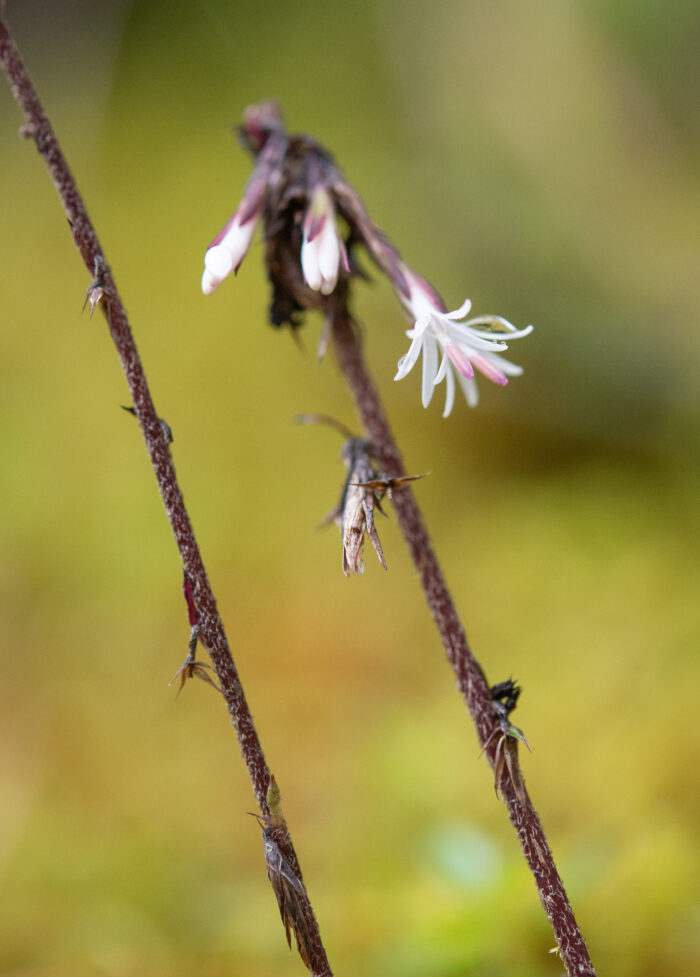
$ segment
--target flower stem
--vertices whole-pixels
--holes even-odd
[[[449,661],[456,675],[458,684],[476,728],[478,738],[499,781],[496,785],[501,791],[524,854],[535,880],[541,902],[553,929],[559,953],[570,977],[594,977],[595,973],[588,951],[552,856],[544,831],[522,781],[522,775],[512,776],[498,756],[505,741],[498,735],[502,728],[484,672],[468,645],[464,629],[445,581],[411,488],[407,486],[393,495],[393,505]],[[368,372],[357,335],[343,298],[339,298],[330,312],[334,345],[338,362],[352,393],[376,461],[389,477],[397,478],[406,475],[401,456],[376,389]],[[509,736],[507,740],[511,758],[517,743]]]
[[[91,275],[99,273],[100,299],[95,302],[102,310],[121,361],[149,456],[186,575],[192,583],[194,600],[198,611],[199,638],[209,651],[236,733],[243,758],[247,767],[257,802],[263,815],[270,817],[268,798],[271,777],[210,585],[176,474],[170,451],[168,431],[156,414],[145,374],[126,314],[110,270],[76,184],[2,13],[2,4],[0,0],[0,61],[14,96],[27,118],[20,134],[33,139],[48,168],[61,200],[80,254]],[[306,896],[301,909],[310,943],[310,968],[317,977],[330,977],[331,971],[312,908]],[[295,851],[287,833],[284,854],[301,879]]]

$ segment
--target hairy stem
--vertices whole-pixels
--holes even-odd
[[[242,755],[247,767],[257,802],[264,816],[271,815],[267,797],[271,777],[232,655],[177,478],[170,451],[168,432],[156,414],[145,374],[126,314],[109,267],[75,182],[4,18],[0,1],[0,60],[14,96],[25,114],[26,122],[21,131],[22,135],[33,139],[50,172],[68,218],[76,245],[89,272],[97,277],[93,287],[101,289],[100,307],[104,314],[124,370],[136,413],[185,572],[191,582],[198,615],[199,637],[209,652],[235,729]],[[329,977],[331,971],[311,905],[307,897],[301,909],[310,943],[310,968],[317,977]],[[284,854],[298,872],[298,861],[287,833]]]
[[[561,958],[570,977],[594,977],[595,971],[541,825],[520,775],[511,773],[511,764],[517,765],[517,740],[499,738],[502,728],[484,672],[468,646],[465,632],[448,589],[422,517],[409,486],[393,495],[393,504],[400,527],[419,575],[425,596],[481,743],[498,780],[498,784],[527,862],[534,877],[542,905],[551,923]],[[401,456],[376,389],[368,372],[358,338],[344,301],[339,301],[332,311],[334,347],[340,367],[350,388],[376,460],[389,477],[397,478],[406,474]],[[499,747],[510,751],[511,763],[507,767],[499,757]]]

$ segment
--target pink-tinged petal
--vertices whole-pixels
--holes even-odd
[[[415,319],[437,312],[441,314],[445,313],[445,306],[441,297],[427,281],[408,269],[408,266],[402,265],[409,288],[409,295],[407,299],[402,299]]]
[[[461,375],[467,378],[474,378],[474,370],[470,358],[465,352],[453,343],[449,343],[446,347],[446,352],[455,367]]]
[[[249,248],[257,226],[257,219],[248,221],[244,226],[239,222],[238,215],[234,215],[208,248],[204,259],[206,273],[202,280],[202,288],[205,294],[210,294],[232,272],[237,271]]]
[[[254,235],[257,224],[257,220],[253,220],[243,224],[235,223],[219,244],[220,247],[225,247],[231,254],[233,262],[233,270],[237,271],[249,249]]]
[[[209,249],[219,244],[230,231],[233,225],[237,222],[238,216],[238,210],[234,214],[219,232],[209,245]]]
[[[304,240],[309,243],[313,242],[323,230],[327,222],[327,215],[324,213],[316,213],[311,209],[306,212],[303,224],[303,230]]]
[[[506,375],[498,368],[491,358],[476,352],[471,354],[471,359],[473,366],[477,368],[486,378],[499,385],[506,385],[508,382]]]
[[[438,364],[437,342],[432,335],[426,334],[423,345],[422,400],[423,406],[427,408],[431,400],[435,384],[435,379],[437,374]]]
[[[447,369],[446,374],[446,395],[444,411],[442,416],[445,418],[449,416],[453,408],[455,396],[455,383],[454,374],[451,369]],[[447,358],[444,359],[445,365],[447,362]]]

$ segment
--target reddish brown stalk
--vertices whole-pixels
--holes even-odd
[[[198,616],[199,639],[209,651],[236,733],[262,816],[268,819],[271,813],[268,799],[271,777],[235,665],[178,482],[170,451],[169,431],[156,414],[140,357],[110,269],[67,163],[1,12],[3,4],[0,0],[0,60],[15,98],[25,114],[26,122],[20,133],[25,137],[33,139],[50,172],[68,218],[76,245],[88,270],[95,278],[89,293],[91,305],[99,305],[105,317],[124,370],[134,406],[186,575],[191,583]],[[305,892],[297,911],[302,914],[309,951],[309,967],[317,977],[330,977],[331,971],[312,909]],[[297,858],[287,832],[284,838],[284,856],[301,878]]]
[[[392,496],[398,522],[421,580],[425,596],[481,743],[492,767],[525,856],[534,877],[542,905],[551,923],[560,955],[570,977],[594,977],[595,973],[588,951],[549,848],[544,831],[525,788],[517,763],[517,735],[507,734],[508,723],[496,706],[482,668],[469,648],[464,630],[449,592],[411,488],[407,487]],[[405,475],[402,459],[375,387],[367,370],[358,338],[343,301],[338,301],[332,312],[334,346],[340,367],[349,385],[378,465],[389,476],[398,478]]]

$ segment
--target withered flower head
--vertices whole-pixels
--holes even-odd
[[[345,464],[347,473],[338,505],[329,518],[333,518],[340,530],[342,539],[342,568],[346,576],[363,573],[363,551],[365,535],[370,539],[381,566],[387,568],[382,548],[374,523],[375,509],[381,512],[381,493],[366,484],[377,479],[377,474],[371,463],[368,444],[362,438],[349,438],[343,445],[341,457]]]
[[[403,379],[423,354],[422,403],[427,407],[436,384],[446,380],[445,417],[453,410],[456,378],[470,406],[478,403],[475,370],[500,386],[523,370],[500,356],[508,347],[509,341],[527,336],[533,327],[519,330],[501,316],[485,315],[461,322],[470,310],[469,300],[452,313],[435,289],[403,261],[399,252],[370,217],[355,189],[346,181],[327,149],[305,134],[289,135],[284,128],[279,109],[273,101],[247,108],[237,133],[256,161],[239,207],[207,249],[202,284],[204,294],[211,294],[231,272],[237,272],[250,247],[258,222],[262,223],[267,271],[273,289],[269,317],[274,326],[300,327],[305,309],[318,310],[327,315],[346,301],[350,278],[363,275],[352,253],[360,243],[392,285],[413,328],[406,332],[412,344],[399,364],[395,379]]]
[[[291,931],[295,934],[298,951],[305,965],[313,972],[312,960],[313,954],[313,913],[302,881],[282,810],[279,789],[272,777],[267,795],[270,814],[253,814],[262,828],[263,847],[267,873],[276,898],[288,945],[291,950]]]

